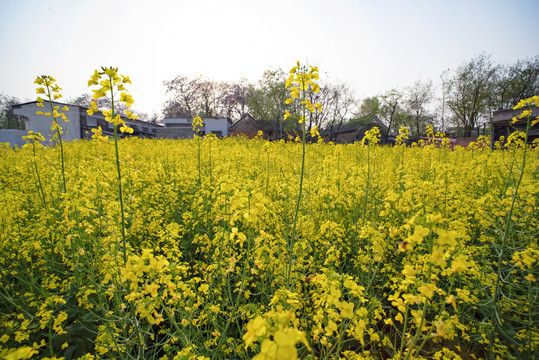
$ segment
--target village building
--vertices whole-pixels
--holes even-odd
[[[257,136],[260,130],[262,133],[262,138],[271,140],[280,139],[280,131],[276,131],[272,125],[268,121],[260,120],[255,120],[249,113],[245,114],[236,122],[230,127],[230,136],[244,136],[251,139]]]
[[[195,134],[192,123],[193,123],[193,118],[166,118],[163,120],[164,126],[156,130],[156,137],[159,139],[184,139],[193,138]],[[227,118],[202,118],[203,124],[198,131],[200,135],[214,134],[218,137],[225,137],[229,136],[229,128],[232,124],[231,120]]]
[[[113,124],[106,121],[104,115],[100,112],[96,112],[92,115],[87,114],[88,108],[81,106],[73,105],[57,102],[52,102],[53,107],[58,106],[58,111],[64,113],[68,121],[64,122],[62,119],[58,119],[58,123],[62,128],[64,133],[62,136],[63,140],[70,141],[78,139],[89,139],[93,134],[92,129],[96,129],[100,126],[104,135],[114,136],[114,128]],[[22,117],[25,127],[25,131],[20,130],[10,135],[8,141],[12,146],[21,144],[21,136],[25,135],[29,131],[39,132],[44,136],[46,140],[50,140],[54,134],[51,130],[52,118],[42,115],[35,114],[37,111],[50,112],[49,104],[45,101],[45,108],[37,106],[38,101],[33,101],[12,106],[14,114]],[[121,134],[118,132],[120,136],[133,136],[143,138],[155,138],[157,129],[163,126],[137,120],[133,120],[122,117],[126,124],[134,130],[132,134]],[[68,107],[68,111],[61,110],[64,106]]]
[[[492,115],[492,128],[491,132],[492,136],[492,144],[499,140],[501,136],[504,136],[504,141],[506,141],[508,136],[513,132],[518,130],[524,132],[526,131],[527,123],[527,117],[520,119],[516,122],[512,124],[512,119],[519,116],[527,108],[514,110],[512,109],[494,111]],[[539,138],[539,126],[530,127],[528,131],[528,144]],[[539,116],[539,107],[533,107],[530,118],[530,122]]]
[[[327,128],[320,132],[321,136],[327,141],[331,141],[335,143],[351,143],[362,140],[366,133],[368,131],[375,127],[380,128],[380,143],[385,145],[388,141],[388,127],[376,116],[370,116],[351,121],[345,124],[334,125],[334,126]]]

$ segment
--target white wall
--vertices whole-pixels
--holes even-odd
[[[14,108],[13,110],[14,114],[26,117],[25,122],[25,127],[27,131],[31,130],[42,134],[46,140],[51,140],[53,133],[50,129],[52,124],[52,118],[42,115],[37,115],[36,111],[51,112],[48,102],[44,102],[45,108],[39,107],[36,102],[31,102],[33,103],[22,104],[20,108]],[[68,141],[81,138],[80,117],[80,109],[77,105],[72,107],[68,106],[69,111],[63,111],[69,121],[65,122],[60,118],[57,120],[59,124],[63,129],[62,139]],[[60,106],[59,113],[65,104],[53,103],[53,106]]]
[[[203,130],[207,135],[211,132],[219,132],[223,136],[229,136],[229,132],[228,130],[229,124],[227,118],[203,118],[202,120],[204,124]],[[192,124],[192,118],[166,118],[163,120],[165,128],[191,128]]]
[[[225,118],[220,118],[216,119],[203,119],[205,133],[208,134],[211,132],[218,132],[220,131],[222,136],[229,136],[228,127],[228,120]]]
[[[22,145],[24,145],[26,141],[22,139],[22,136],[26,136],[27,135],[27,131],[23,130],[7,129],[1,129],[0,132],[0,143],[9,143],[11,147],[17,146],[22,147]]]
[[[174,127],[179,125],[183,125],[187,126],[187,125],[191,126],[192,122],[192,119],[188,118],[165,118],[164,120],[163,118],[164,127]]]

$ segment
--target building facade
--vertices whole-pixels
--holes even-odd
[[[375,116],[358,119],[355,121],[335,126],[331,129],[327,128],[321,132],[321,136],[325,138],[326,141],[332,141],[335,143],[351,143],[361,141],[367,132],[373,128],[378,127],[380,131],[380,143],[385,145],[388,141],[388,127]]]
[[[158,129],[157,128],[156,137],[162,139],[186,139],[195,137],[192,125],[193,118],[166,118],[163,120],[164,126]],[[203,125],[200,129],[200,134],[205,135],[211,133],[219,137],[227,137],[230,135],[229,128],[231,124],[231,120],[227,118],[202,118]]]
[[[64,132],[63,139],[67,141],[78,139],[89,139],[93,134],[91,130],[96,129],[101,126],[104,135],[113,136],[114,132],[113,124],[106,121],[105,118],[101,112],[97,112],[92,115],[87,114],[88,108],[75,105],[70,105],[58,102],[52,102],[53,107],[59,106],[59,111],[64,113],[68,119],[67,123],[58,118],[58,121]],[[24,122],[26,131],[30,130],[41,133],[47,140],[51,139],[54,134],[51,132],[52,118],[42,115],[37,115],[36,111],[50,112],[50,108],[48,108],[48,102],[44,102],[45,108],[37,106],[37,101],[33,101],[25,103],[13,105],[13,113],[22,117]],[[129,136],[145,138],[156,138],[157,129],[162,128],[162,126],[137,120],[123,118],[126,124],[134,130]],[[69,111],[60,111],[64,106],[68,107]],[[126,134],[121,135],[126,137]]]
[[[511,109],[494,111],[492,117],[492,144],[499,140],[502,135],[506,141],[508,136],[513,132],[517,130],[524,132],[526,131],[527,123],[527,117],[520,119],[516,122],[512,124],[512,119],[519,116],[523,111],[529,109],[525,108],[516,110]],[[530,143],[539,137],[539,129],[536,125],[535,127],[530,127],[528,131],[528,142]],[[531,120],[539,116],[539,107],[534,107],[530,116]]]

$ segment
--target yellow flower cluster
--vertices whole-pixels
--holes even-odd
[[[247,324],[247,332],[242,336],[245,343],[245,348],[247,348],[256,341],[261,342],[260,353],[252,358],[255,360],[274,360],[287,359],[294,360],[299,359],[297,353],[296,344],[301,343],[309,348],[306,338],[305,332],[299,330],[294,327],[294,323],[298,321],[294,319],[294,315],[289,311],[270,311],[263,316],[259,316],[252,320]]]
[[[365,135],[361,141],[363,145],[371,144],[374,145],[379,144],[381,136],[379,128],[375,126],[371,129],[367,131],[366,131]]]
[[[395,140],[396,145],[404,145],[406,139],[407,140],[409,138],[410,132],[408,127],[404,126],[400,128]]]
[[[94,100],[109,96],[112,104],[120,102],[125,104],[129,109],[134,102],[132,96],[128,94],[124,84],[131,84],[129,77],[119,74],[117,68],[110,67],[108,68],[102,67],[101,71],[95,70],[88,83],[88,87],[96,85],[100,86],[100,88],[92,90]],[[113,107],[110,109],[101,111],[106,121],[113,124],[115,129],[120,126],[119,130],[123,133],[133,134],[133,129],[126,125],[125,122]],[[90,109],[87,110],[88,115],[93,115],[93,113],[99,111],[96,101],[92,101]],[[128,110],[126,110],[127,119],[137,119],[138,117]],[[120,99],[113,99],[118,90],[120,93]],[[96,134],[97,138],[101,138],[102,134],[98,135]]]
[[[290,70],[289,75],[285,82],[286,89],[290,89],[290,97],[284,102],[287,104],[292,104],[297,99],[301,97],[301,103],[305,109],[307,109],[312,113],[318,112],[322,111],[322,106],[318,103],[312,104],[309,98],[304,95],[308,91],[315,93],[321,91],[319,86],[315,81],[319,80],[318,68],[311,66],[307,67],[301,65],[299,60],[296,65]],[[290,112],[286,109],[284,116],[284,121],[291,116]],[[305,114],[298,119],[300,124],[305,121]]]
[[[204,125],[203,120],[202,121],[201,117],[194,117],[192,121],[192,126],[193,132],[198,133],[203,125]]]
[[[56,79],[51,76],[47,75],[43,75],[37,77],[34,82],[36,84],[41,86],[36,89],[36,94],[43,94],[47,96],[51,96],[52,100],[56,100],[62,97],[60,91],[62,90],[56,83]],[[38,106],[43,107],[43,99],[38,98]]]
[[[60,117],[65,122],[69,122],[64,112],[69,110],[68,106],[63,106],[60,113],[60,106],[53,106],[52,102],[62,97],[60,92],[62,89],[56,84],[56,80],[51,76],[43,75],[36,78],[34,82],[35,84],[39,85],[36,89],[37,95],[43,94],[45,95],[50,106],[50,111],[46,112],[42,111],[36,111],[36,115],[42,115],[54,118],[51,127],[51,131],[58,133],[60,137],[63,129],[57,122]],[[37,98],[37,106],[45,108],[44,99],[39,96]]]
[[[32,131],[33,130],[29,130],[27,135],[22,137],[22,139],[26,140],[30,140],[35,143],[39,143],[40,142],[45,141],[45,139],[41,133]]]
[[[513,108],[514,110],[526,108],[528,109],[523,110],[521,114],[512,118],[511,124],[513,124],[524,118],[530,119],[532,113],[531,108],[535,107],[539,107],[539,96],[536,95],[526,99],[521,99],[517,105]],[[539,121],[539,115],[534,119],[532,119],[531,126],[535,126]]]

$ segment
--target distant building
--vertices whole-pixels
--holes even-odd
[[[22,147],[26,142],[26,140],[22,139],[22,137],[27,135],[27,131],[23,130],[13,129],[0,129],[0,146],[1,148],[1,144],[7,143],[8,144],[12,147],[19,146],[17,147]]]
[[[193,138],[194,134],[192,127],[193,118],[165,118],[163,121],[165,126],[158,129],[157,128],[156,137],[160,139],[184,139]],[[212,133],[219,137],[226,137],[230,135],[229,128],[232,124],[231,120],[227,118],[202,118],[203,125],[200,130],[203,136],[204,135]]]
[[[327,128],[320,132],[321,136],[325,138],[326,141],[332,141],[336,143],[351,143],[362,140],[368,130],[377,127],[380,129],[380,143],[385,145],[388,141],[388,127],[375,116],[369,116],[361,119],[353,120],[345,124],[341,124],[337,126],[333,126],[332,128]]]
[[[527,124],[527,118],[520,119],[515,123],[511,125],[511,120],[522,113],[527,108],[515,110],[511,109],[494,111],[492,117],[492,144],[499,140],[500,136],[504,136],[506,140],[511,133],[517,130],[525,132]],[[539,127],[535,126],[536,127],[530,127],[528,133],[528,142],[530,143],[539,137]],[[539,107],[533,107],[530,119],[539,117]]]
[[[275,131],[271,125],[266,121],[255,120],[250,114],[245,114],[229,128],[231,136],[244,136],[248,138],[253,138],[258,135],[258,131],[262,131],[262,137],[266,139],[277,139],[279,134]]]
[[[424,136],[425,137],[418,137],[425,142],[432,143],[437,146],[441,146],[444,141],[448,141],[448,149],[454,150],[458,146],[465,148],[473,142],[477,141],[478,136],[464,137],[445,137],[447,138],[440,137],[436,137],[432,138]],[[411,143],[409,140],[407,144]]]
[[[80,106],[67,104],[53,101],[52,106],[59,106],[59,111],[66,115],[68,122],[63,122],[60,118],[58,121],[64,132],[63,139],[67,141],[78,139],[89,139],[93,134],[92,129],[97,129],[100,125],[104,135],[114,136],[114,128],[112,123],[107,122],[101,112],[97,112],[90,116],[86,111],[88,108]],[[50,129],[52,122],[52,118],[45,116],[36,114],[37,111],[50,112],[47,101],[44,108],[38,106],[36,101],[24,103],[13,105],[13,113],[22,117],[24,122],[26,131],[30,130],[41,133],[47,140],[51,138],[53,134]],[[146,122],[124,118],[125,123],[134,130],[129,136],[145,138],[155,138],[157,129],[162,127],[158,125]],[[60,111],[65,106],[69,107],[69,111]],[[126,134],[121,135],[126,137]]]

